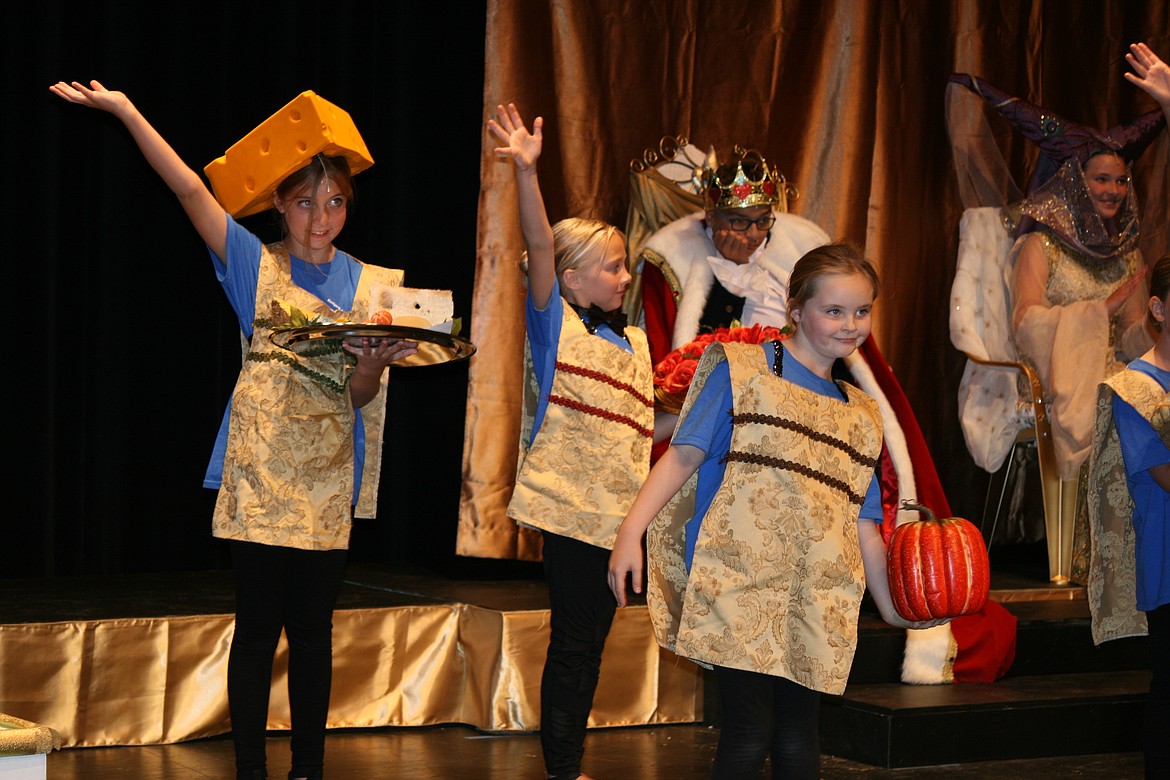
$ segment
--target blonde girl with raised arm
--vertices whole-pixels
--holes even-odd
[[[507,513],[519,523],[541,531],[551,610],[550,641],[542,677],[540,734],[547,777],[559,780],[589,779],[581,770],[587,721],[596,688],[603,647],[615,612],[615,603],[607,584],[607,566],[616,531],[648,472],[654,423],[652,372],[647,342],[642,330],[626,325],[620,309],[629,280],[624,237],[614,226],[595,220],[572,218],[549,225],[538,181],[537,166],[543,143],[543,118],[536,118],[530,133],[514,105],[500,106],[487,127],[501,143],[495,154],[512,162],[515,173],[521,226],[527,257],[525,393],[517,481]]]

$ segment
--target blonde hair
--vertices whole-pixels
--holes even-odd
[[[624,241],[624,234],[612,225],[599,220],[580,218],[566,218],[552,225],[554,244],[554,266],[556,275],[559,280],[566,271],[580,269],[592,262],[600,261],[604,257],[610,238],[616,235]],[[526,251],[521,257],[521,271],[527,274],[528,259]]]

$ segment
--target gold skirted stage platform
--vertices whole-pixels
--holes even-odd
[[[226,690],[226,670],[233,625],[232,575],[228,570],[110,577],[6,581],[0,612],[0,710],[56,729],[63,747],[166,744],[230,732]],[[538,727],[540,678],[548,639],[548,605],[544,583],[540,579],[448,580],[418,567],[350,565],[334,616],[334,675],[329,728],[466,724],[488,732],[532,731]],[[644,604],[619,610],[607,642],[590,727],[698,722],[704,718],[701,670],[656,646]],[[282,638],[274,667],[269,729],[289,729],[286,683],[287,649]]]

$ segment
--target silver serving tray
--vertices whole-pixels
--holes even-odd
[[[276,330],[270,336],[270,341],[276,346],[296,353],[324,339],[383,338],[403,340],[418,343],[418,351],[410,357],[393,362],[390,367],[410,367],[434,365],[465,360],[475,354],[477,348],[466,338],[435,330],[392,325],[349,323],[298,327]]]

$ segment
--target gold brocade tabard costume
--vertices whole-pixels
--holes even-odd
[[[328,314],[325,304],[292,282],[288,255],[281,244],[262,247],[256,298],[257,321],[233,395],[222,481],[213,516],[213,536],[308,550],[347,549],[353,513],[354,451],[354,416],[347,385],[353,362],[336,345],[315,356],[301,355],[274,346],[269,339],[273,324],[268,315],[272,301],[279,299],[310,313]],[[386,392],[386,375],[377,397],[362,409],[367,445],[358,517],[375,514]],[[403,272],[363,265],[352,316],[363,321],[371,281],[400,285]]]
[[[1168,397],[1159,403],[1151,416],[1151,423],[1155,431],[1164,444],[1170,447],[1170,397]]]
[[[876,402],[852,386],[842,383],[850,401],[823,396],[769,372],[763,346],[715,343],[705,351],[682,413],[684,417],[712,369],[726,359],[733,389],[733,433],[723,481],[702,522],[689,574],[685,565],[685,522],[694,515],[695,476],[653,522],[648,537],[650,609],[658,643],[680,655],[711,664],[787,678],[813,690],[834,694],[844,691],[856,646],[858,613],[865,586],[857,526],[859,511],[873,476],[882,442],[880,414]]]
[[[1154,379],[1138,371],[1125,369],[1100,384],[1091,455],[1088,462],[1088,522],[1091,540],[1088,567],[1087,599],[1090,607],[1092,636],[1095,644],[1126,637],[1148,634],[1145,614],[1137,609],[1137,590],[1135,549],[1136,537],[1133,521],[1134,504],[1129,489],[1120,443],[1113,420],[1113,399],[1115,394],[1153,424],[1170,397]]]
[[[529,446],[538,389],[526,344],[525,396],[521,435],[521,448],[515,489],[506,514],[524,525],[544,530],[611,550],[618,528],[648,474],[653,425],[652,367],[645,335],[639,328],[625,328],[633,353],[588,332],[580,317],[565,305],[555,371],[546,412],[536,437]]]

